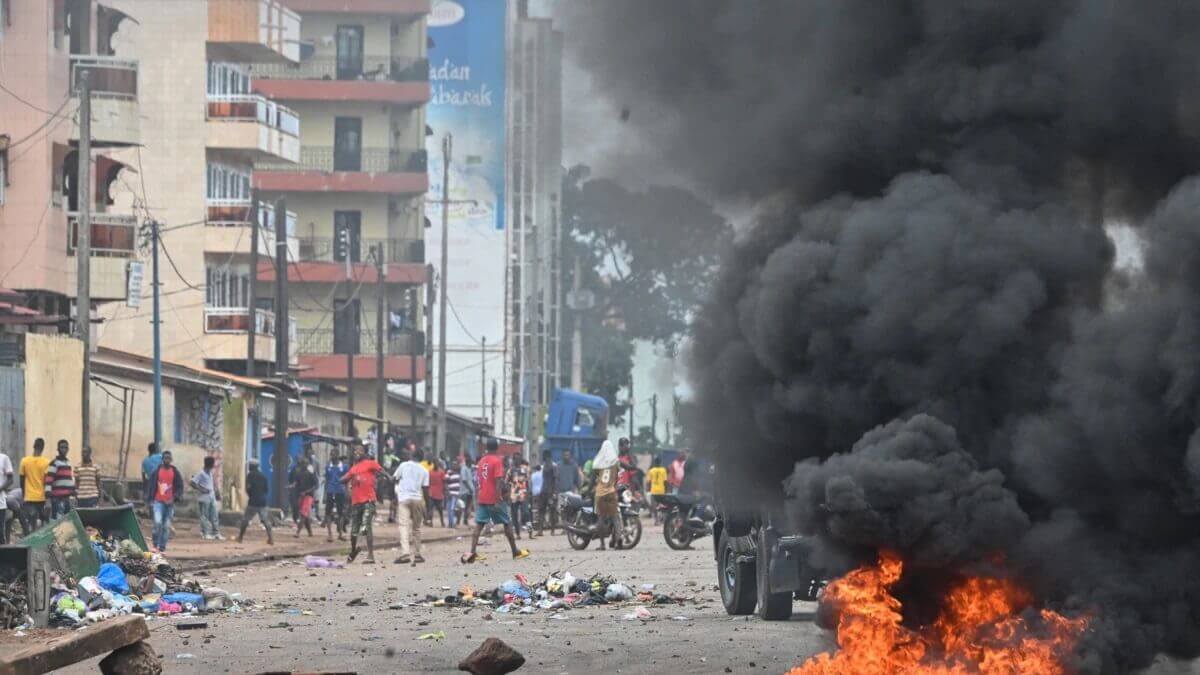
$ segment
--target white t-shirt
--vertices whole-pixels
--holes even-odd
[[[417,462],[409,460],[401,463],[394,474],[396,483],[395,487],[398,501],[415,500],[423,500],[422,487],[428,487],[430,483],[429,472]]]
[[[0,489],[0,509],[7,509],[6,491],[13,488],[12,484],[16,478],[11,460],[6,454],[0,453],[0,483],[5,483],[7,478],[8,483],[4,489]]]

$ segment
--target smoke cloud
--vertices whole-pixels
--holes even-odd
[[[894,547],[921,566],[959,565],[999,552],[1047,603],[1097,617],[1078,666],[1089,673],[1127,671],[1146,665],[1159,653],[1200,656],[1200,363],[1200,178],[1200,86],[1200,6],[1187,3],[1120,3],[1107,0],[742,1],[734,0],[607,0],[559,7],[571,36],[571,55],[610,100],[629,106],[639,138],[655,140],[646,152],[721,197],[758,199],[766,206],[724,263],[714,290],[694,321],[690,374],[703,431],[717,455],[722,480],[746,497],[776,490],[796,521],[818,537],[820,561],[835,575],[882,546]],[[1103,227],[1112,221],[1133,224],[1145,246],[1145,267],[1130,279],[1114,269],[1115,251]]]

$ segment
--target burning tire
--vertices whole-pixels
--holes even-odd
[[[723,533],[719,545],[718,568],[719,585],[722,601],[728,614],[733,615],[748,615],[753,613],[756,605],[757,582],[755,569],[757,564],[752,560],[742,562],[729,537]]]
[[[793,592],[772,593],[769,576],[770,572],[770,563],[774,541],[772,536],[766,526],[761,526],[756,537],[757,551],[756,579],[757,593],[757,613],[760,618],[767,621],[784,621],[790,619],[793,611]]]

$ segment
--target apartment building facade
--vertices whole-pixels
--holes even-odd
[[[125,148],[140,143],[140,73],[138,61],[115,54],[114,46],[136,18],[110,5],[92,0],[3,0],[0,11],[0,138],[0,283],[23,293],[26,305],[48,315],[65,317],[58,329],[68,331],[77,286],[75,250],[79,201],[78,176],[79,101],[74,86],[77,75],[86,70],[92,87],[91,290],[93,301],[124,299],[130,262],[136,257],[136,218],[114,200],[114,186],[130,174],[117,156]]]
[[[284,0],[300,16],[302,55],[297,63],[254,63],[249,66],[252,91],[290,106],[299,117],[302,132],[299,162],[256,160],[252,184],[262,199],[285,199],[288,211],[296,213],[296,254],[287,266],[290,316],[296,320],[297,378],[329,392],[334,384],[340,392],[325,401],[353,409],[365,413],[375,413],[380,363],[376,348],[383,337],[382,373],[387,382],[404,384],[425,379],[423,287],[429,278],[425,264],[423,198],[427,188],[424,107],[430,97],[426,51],[426,19],[430,6],[429,0]],[[258,269],[260,305],[270,306],[276,268],[264,262]],[[384,335],[377,330],[382,298]]]

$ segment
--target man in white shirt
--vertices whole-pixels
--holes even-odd
[[[398,564],[415,564],[424,562],[421,552],[421,526],[425,519],[425,509],[430,481],[430,474],[420,463],[424,458],[423,452],[418,448],[410,455],[406,450],[402,450],[402,462],[394,473],[395,486],[398,508],[401,554],[394,562]]]
[[[0,546],[8,543],[7,529],[8,515],[6,496],[8,490],[13,482],[13,478],[14,472],[12,463],[9,457],[0,451]]]

